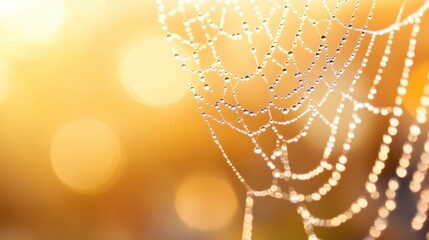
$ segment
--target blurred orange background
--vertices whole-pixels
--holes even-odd
[[[165,239],[182,240],[202,239],[213,240],[240,239],[245,190],[228,167],[214,143],[188,88],[187,80],[192,76],[180,70],[180,63],[174,60],[173,55],[157,20],[157,6],[154,0],[0,0],[0,164],[0,240],[39,240],[43,239],[80,240],[161,240]],[[272,199],[257,199],[254,239],[305,239],[305,234],[295,209],[288,203]],[[411,80],[416,92],[408,101],[410,111],[404,122],[410,121],[429,69],[429,18],[425,15],[421,28]],[[329,239],[343,239],[347,236],[365,236],[369,225],[366,221],[374,218],[376,212],[370,213],[371,207],[365,216],[346,224],[337,231],[329,230],[324,234]],[[351,188],[343,186],[343,190],[336,191],[317,211],[323,215],[330,216],[343,206],[334,199],[344,195],[344,207],[356,196],[346,197]],[[378,5],[374,28],[382,26],[385,21],[391,22],[397,11],[398,4],[383,0]],[[373,160],[366,160],[363,167],[359,162],[351,164],[352,174],[343,180],[348,184],[353,184],[357,172],[368,169]],[[392,229],[388,239],[419,239],[419,234],[409,237],[406,226]],[[269,180],[256,166],[247,168],[255,183],[261,185]],[[363,142],[359,147],[368,151],[364,156],[375,156],[379,138]],[[231,138],[225,143],[237,155],[245,148]],[[399,48],[407,47],[408,33],[397,40]],[[408,15],[419,7],[423,1],[414,1],[407,10]],[[372,134],[378,134],[377,128],[385,123],[371,123]],[[399,68],[403,62],[392,63],[391,69]],[[392,226],[402,226],[399,216]],[[356,187],[355,193],[363,189],[362,184]]]

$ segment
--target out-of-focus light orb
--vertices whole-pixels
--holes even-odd
[[[238,207],[236,196],[230,184],[219,176],[213,175],[201,176],[203,175],[196,175],[188,178],[183,181],[176,192],[175,205],[176,211],[183,222],[192,228],[201,231],[213,231],[218,230],[228,225],[236,213]]]
[[[103,123],[93,120],[81,120],[69,123],[60,129],[54,137],[51,148],[51,158],[53,169],[61,181],[71,188],[79,192],[86,193],[100,192],[108,188],[116,178],[121,169],[123,163],[123,159],[120,141],[114,132],[107,126]]]
[[[420,99],[424,92],[424,88],[425,84],[429,81],[429,61],[426,62],[418,63],[411,69],[409,79],[409,84],[407,88],[407,93],[404,97],[404,104],[405,108],[408,112],[414,116],[416,116],[416,110],[419,105],[420,107]]]
[[[38,44],[46,42],[54,36],[60,29],[63,23],[65,17],[66,11],[64,0],[0,0],[0,31],[2,38],[9,38],[13,41],[25,44]]]
[[[157,38],[137,41],[127,47],[122,54],[120,65],[120,73],[123,85],[130,96],[139,103],[157,106],[169,105],[177,102],[184,97],[188,90],[187,77],[185,73],[180,70],[180,65],[178,61],[174,60],[172,52],[168,43],[163,39],[155,39]]]

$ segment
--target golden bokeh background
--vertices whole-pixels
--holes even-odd
[[[245,190],[228,167],[214,143],[188,88],[188,80],[191,76],[180,70],[180,63],[174,60],[173,55],[157,20],[156,0],[0,0],[0,153],[0,240],[198,240],[231,240],[240,238]],[[290,239],[303,239],[305,235],[295,209],[288,203],[270,199],[257,199],[254,236],[255,240]],[[410,88],[412,92],[405,102],[410,120],[429,72],[429,18],[424,16],[414,66],[411,73]],[[323,217],[339,211],[362,189],[362,185],[355,188],[345,187],[326,199],[321,208],[309,207]],[[367,211],[367,217],[359,217],[339,230],[323,233],[330,238],[343,239],[347,236],[363,236],[367,231],[366,221],[376,215]],[[382,27],[385,21],[390,22],[396,13],[398,4],[383,0],[378,5],[380,20],[373,27]],[[269,179],[257,165],[249,165],[246,174],[254,179],[250,183],[263,186]],[[398,216],[387,239],[409,239],[406,230]],[[239,139],[228,138],[224,141],[234,156],[253,151],[241,145]],[[358,149],[366,151],[361,156],[370,158],[376,151],[377,140],[361,140]],[[365,171],[371,160],[349,164],[353,172]],[[378,134],[377,127],[386,125],[371,122],[364,137]],[[406,46],[407,34],[397,40],[399,48]],[[344,186],[355,183],[353,175],[344,179]],[[415,1],[407,13],[420,6],[423,1]],[[304,145],[318,148],[318,142],[310,141]],[[391,69],[397,69],[403,62],[392,63]],[[246,166],[245,158],[236,165]],[[338,204],[338,196],[342,196],[344,201]],[[230,65],[238,64],[232,58]]]

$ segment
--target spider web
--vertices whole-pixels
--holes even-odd
[[[376,31],[369,27],[378,3],[374,0],[368,5],[359,0],[355,1],[340,0],[336,1],[320,0],[294,1],[219,0],[215,1],[189,0],[180,0],[174,3],[158,0],[159,19],[168,41],[173,42],[174,57],[181,62],[182,69],[191,72],[194,77],[188,82],[213,138],[228,164],[247,191],[242,239],[252,239],[252,229],[254,197],[271,197],[288,201],[296,205],[297,211],[301,217],[308,239],[318,239],[313,227],[337,227],[351,219],[369,205],[370,201],[381,198],[379,179],[388,161],[396,161],[389,157],[394,137],[398,134],[403,108],[404,97],[407,93],[409,73],[413,63],[421,19],[429,6],[429,1],[425,1],[418,9],[405,15],[407,0],[403,1],[391,24]],[[346,210],[331,218],[318,218],[307,209],[306,203],[319,201],[337,186],[347,168],[350,152],[354,145],[358,126],[364,123],[362,115],[369,113],[384,118],[389,122],[381,138],[377,157],[373,161],[362,193]],[[417,141],[421,135],[422,127],[426,122],[427,108],[429,104],[429,83],[426,83],[414,123],[409,126],[407,140],[403,145],[395,176],[389,179],[378,214],[369,230],[367,239],[377,239],[387,227],[389,214],[395,209],[401,178],[405,178],[410,170],[410,161]],[[250,140],[254,153],[272,173],[272,184],[266,189],[256,191],[237,168],[219,137],[220,130],[215,125],[226,126]],[[304,172],[294,170],[293,163],[299,160],[290,158],[288,147],[308,138],[317,121],[327,129],[328,137],[319,161],[313,168]],[[422,189],[429,165],[429,139],[425,144],[409,187],[412,192],[419,193],[416,213],[411,223],[413,230],[423,229],[429,202],[429,189]],[[392,46],[398,34],[408,34],[408,43],[403,55],[401,76],[397,82],[385,79],[384,74],[392,57]],[[312,193],[304,193],[294,189],[289,183],[310,181],[325,173],[329,175],[325,181],[317,181],[318,187]],[[379,95],[384,87],[382,81],[389,81],[395,94],[387,101],[382,101]],[[377,59],[376,74],[368,80],[368,64]],[[374,53],[374,44],[383,44],[381,55]],[[409,26],[410,32],[403,31]]]

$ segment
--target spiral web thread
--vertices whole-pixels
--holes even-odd
[[[421,20],[429,6],[429,1],[425,1],[414,13],[404,16],[404,9],[408,2],[404,0],[393,23],[380,30],[368,29],[377,3],[373,0],[363,21],[357,22],[358,11],[363,7],[361,0],[354,1],[340,0],[330,5],[326,0],[286,1],[226,0],[209,1],[193,0],[180,0],[170,9],[163,0],[158,0],[159,19],[168,41],[177,43],[189,51],[183,55],[178,48],[173,48],[175,58],[181,62],[183,70],[190,72],[194,76],[190,81],[190,87],[216,144],[239,180],[247,188],[247,194],[242,239],[252,239],[253,206],[255,197],[271,197],[288,201],[296,205],[297,211],[301,217],[308,239],[318,239],[313,227],[336,227],[348,221],[380,196],[378,180],[388,161],[396,161],[389,158],[393,137],[397,135],[403,110],[403,99],[407,92],[409,73],[412,66]],[[306,207],[305,203],[319,201],[337,186],[346,167],[356,134],[355,130],[362,122],[363,113],[370,113],[387,119],[389,124],[382,138],[377,157],[367,178],[364,191],[350,206],[347,210],[330,219],[322,219],[312,214]],[[397,192],[400,187],[400,179],[405,178],[410,170],[410,160],[419,137],[425,137],[421,130],[426,122],[427,108],[429,104],[429,80],[424,87],[419,106],[416,110],[415,123],[410,125],[407,140],[403,145],[401,156],[396,167],[396,175],[388,181],[384,202],[378,210],[378,215],[369,230],[367,239],[377,239],[388,226],[387,217],[396,207]],[[249,138],[254,146],[254,152],[272,172],[272,185],[266,190],[254,190],[234,165],[215,132],[214,124],[224,125]],[[290,164],[287,146],[306,138],[315,120],[323,122],[329,129],[330,134],[318,166],[305,173],[295,173]],[[384,80],[383,73],[388,64],[395,36],[400,33],[409,34],[408,45],[402,65],[402,71],[392,104],[385,106],[377,106],[374,100],[379,93],[380,83]],[[419,195],[416,213],[411,223],[412,229],[419,230],[423,228],[429,203],[429,189],[421,189],[429,167],[429,137],[408,188]],[[241,75],[230,70],[223,64],[224,60],[218,53],[221,39],[247,43],[255,65],[254,70]],[[242,85],[252,81],[261,81],[265,87],[257,90],[266,92],[266,104],[256,109],[241,104],[238,92]],[[378,62],[377,71],[364,97],[358,97],[357,85],[361,82],[374,46],[377,40],[384,43],[384,49]],[[292,189],[282,189],[279,182],[298,181],[308,181],[325,172],[330,172],[330,176],[314,193],[304,194]],[[243,5],[251,9],[256,22],[241,21],[237,31],[227,31],[228,12],[244,20],[248,13]],[[265,149],[258,139],[269,132],[275,137],[275,147]],[[342,116],[347,110],[351,117],[346,124],[346,136],[342,142],[338,141],[339,129],[346,119]],[[313,18],[309,13],[315,3],[327,17]],[[255,40],[263,34],[268,44],[268,51],[263,51]],[[345,6],[352,10],[348,17],[338,17]],[[337,158],[330,155],[337,144],[342,151]],[[293,16],[296,20],[293,24],[298,28],[285,31]],[[335,26],[339,26],[343,31],[331,36],[330,31]],[[312,40],[305,39],[304,34],[312,28]],[[306,55],[311,61],[300,61],[299,55]],[[345,46],[350,42],[354,43],[351,51],[347,51]],[[183,29],[182,34],[174,30],[179,24]],[[340,40],[333,44],[328,43],[331,37]],[[401,32],[408,25],[411,29],[410,33]],[[293,128],[296,134],[285,131],[288,127]],[[286,44],[283,39],[291,36],[292,40]],[[327,112],[327,108],[336,110],[333,114]],[[271,65],[277,70],[268,70]],[[168,21],[178,18],[182,21]],[[277,20],[273,29],[272,21]],[[252,121],[259,118],[256,125]],[[276,72],[275,77],[268,73]]]

